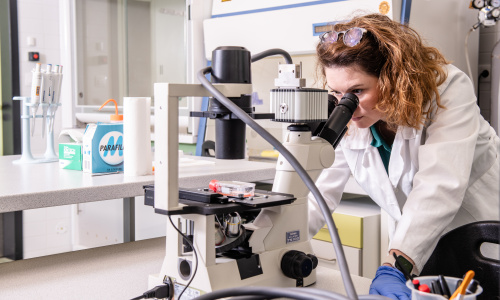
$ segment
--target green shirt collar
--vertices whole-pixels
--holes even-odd
[[[377,130],[375,125],[372,125],[370,128],[371,132],[373,136],[373,141],[372,139],[371,145],[377,148],[379,148],[381,145],[387,151],[391,152],[392,147],[387,144],[382,138]]]

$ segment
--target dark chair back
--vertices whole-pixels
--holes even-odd
[[[453,230],[444,235],[437,244],[436,248],[420,274],[421,276],[436,275],[441,275],[461,278],[468,270],[472,270],[476,273],[474,279],[478,280],[483,289],[483,293],[477,299],[500,300],[500,261],[483,256],[480,251],[481,244],[488,243],[499,244],[500,236],[500,221],[482,221],[464,225]]]

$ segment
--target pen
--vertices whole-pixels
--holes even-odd
[[[437,294],[436,287],[436,282],[434,281],[430,281],[429,285],[430,291],[430,293],[435,294]]]
[[[447,298],[449,298],[451,295],[451,293],[446,281],[443,275],[438,275],[438,280],[441,287],[443,294],[441,294]]]
[[[478,280],[472,279],[466,290],[466,294],[471,294],[475,293],[479,284]]]
[[[474,271],[470,270],[466,273],[464,280],[463,278],[462,284],[458,287],[453,294],[450,299],[453,300],[457,300],[463,297],[463,295],[465,295],[467,287],[474,276],[475,275]]]
[[[441,286],[439,282],[439,280],[433,280],[431,283],[431,289],[434,294],[444,295],[443,294],[443,292]]]

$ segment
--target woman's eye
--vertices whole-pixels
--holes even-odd
[[[363,91],[360,89],[354,89],[356,90],[352,90],[352,93],[357,94],[359,94]]]
[[[330,91],[330,94],[337,96],[341,95],[341,93],[337,91]]]

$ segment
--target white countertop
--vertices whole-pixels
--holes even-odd
[[[80,171],[60,169],[58,163],[24,164],[13,164],[12,161],[17,160],[21,156],[1,156],[0,161],[0,213],[30,209],[89,202],[139,196],[144,195],[143,185],[154,184],[154,176],[127,177],[122,173],[96,176]],[[275,172],[275,163],[249,161],[245,160],[218,160],[207,157],[185,156],[181,161],[179,171],[179,186],[185,188],[204,186],[212,179],[227,180],[255,181],[274,178]]]
[[[139,241],[79,251],[0,264],[0,299],[49,299],[53,300],[62,299],[130,299],[140,295],[148,289],[148,275],[160,272],[165,253],[165,237],[147,240]],[[337,292],[345,295],[342,279],[339,271],[320,266],[317,269],[317,283],[311,287]],[[364,295],[368,294],[371,279],[356,276],[352,276],[353,282],[359,295]]]

